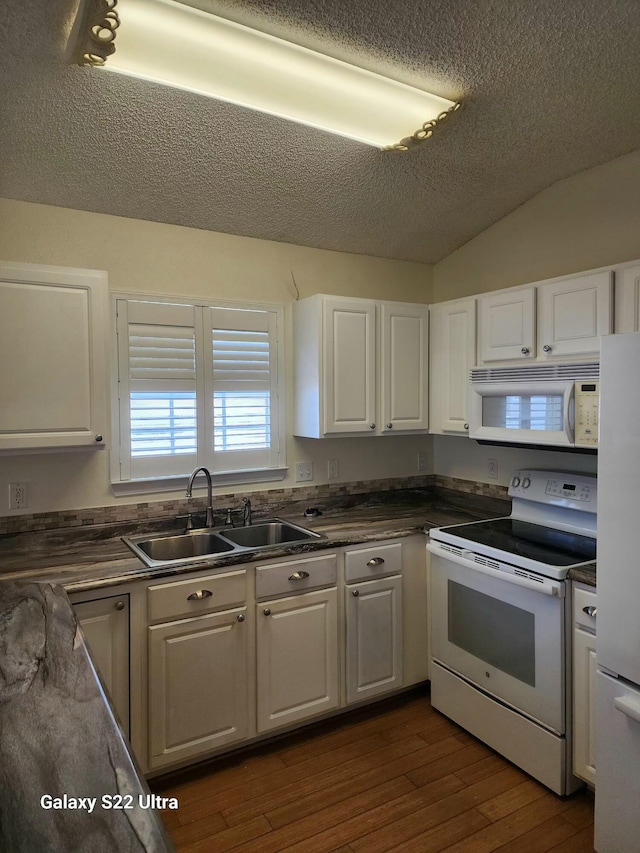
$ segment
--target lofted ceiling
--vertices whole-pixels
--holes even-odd
[[[365,145],[235,106],[136,79],[69,64],[64,53],[79,0],[4,0],[0,24],[0,196],[360,254],[433,263],[444,257],[545,188],[562,178],[640,148],[640,2],[636,0],[369,0],[189,0],[189,3],[463,103],[464,107],[431,140],[404,154],[382,152]]]

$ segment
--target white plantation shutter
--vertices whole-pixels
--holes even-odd
[[[211,332],[211,367],[213,452],[215,471],[245,470],[276,465],[277,449],[277,406],[275,401],[277,374],[275,354],[276,338],[276,321],[275,312],[213,308],[209,312]]]
[[[118,300],[118,332],[120,367],[121,447],[127,451],[121,454],[122,479],[136,479],[155,476],[189,473],[196,465],[198,446],[196,376],[196,345],[195,308],[188,306]]]
[[[226,473],[278,467],[281,463],[279,431],[277,309],[218,308],[136,300],[117,299],[120,466],[117,480],[139,480],[187,474],[198,465],[205,465],[213,472]]]

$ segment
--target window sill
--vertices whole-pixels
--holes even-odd
[[[111,486],[113,495],[119,496],[157,493],[175,491],[185,491],[190,475],[181,475],[179,476],[151,478],[143,480],[136,480],[112,482]],[[214,486],[222,486],[238,484],[249,484],[280,481],[284,479],[288,471],[288,467],[255,470],[251,471],[212,473],[212,481]],[[202,486],[202,480],[198,479],[198,488]]]

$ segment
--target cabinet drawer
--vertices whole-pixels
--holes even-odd
[[[246,569],[230,573],[214,575],[157,585],[148,588],[148,602],[149,620],[153,622],[184,618],[243,604],[246,599]]]
[[[586,628],[594,633],[596,632],[596,615],[589,615],[584,608],[596,607],[597,601],[596,593],[586,590],[580,588],[574,587],[573,594],[574,620],[577,625]]]
[[[345,552],[345,578],[347,583],[359,580],[365,580],[401,572],[402,566],[402,545],[399,541],[391,544],[377,545],[352,550]]]
[[[256,598],[287,596],[299,592],[322,587],[336,586],[337,580],[337,558],[335,554],[288,562],[258,567],[256,571]]]

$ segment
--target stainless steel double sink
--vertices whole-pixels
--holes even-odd
[[[167,534],[155,536],[122,537],[125,544],[150,568],[201,561],[208,557],[263,550],[292,543],[300,543],[322,539],[323,535],[278,518],[257,521],[249,526],[236,528],[226,527],[214,529],[197,529],[181,534]]]

